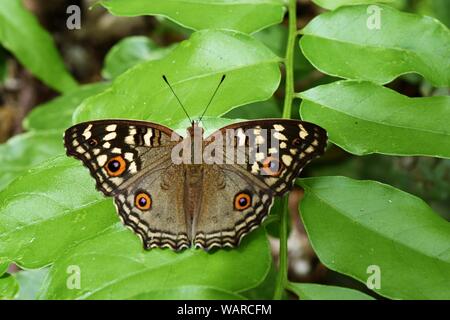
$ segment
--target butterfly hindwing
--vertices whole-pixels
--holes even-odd
[[[255,177],[250,175],[242,169],[236,166],[224,164],[225,165],[215,165],[205,166],[203,177],[203,194],[199,213],[194,222],[194,243],[196,247],[200,247],[208,250],[214,247],[234,247],[238,245],[243,237],[260,225],[269,212],[274,200],[274,195],[272,191],[266,187],[264,183]]]

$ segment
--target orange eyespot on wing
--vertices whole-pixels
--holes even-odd
[[[279,176],[282,170],[282,165],[278,159],[278,158],[271,156],[269,156],[262,161],[262,168],[263,173],[270,176],[275,176],[273,177]]]
[[[151,208],[152,202],[150,195],[144,192],[139,192],[135,197],[135,205],[138,209],[143,210],[143,211],[148,210]]]
[[[127,166],[125,161],[122,156],[119,155],[110,159],[105,165],[105,169],[107,172],[109,176],[115,177],[120,175],[125,171]]]
[[[250,207],[252,203],[251,202],[251,197],[249,193],[247,192],[241,192],[237,194],[236,195],[234,201],[234,206],[235,210],[242,211]]]

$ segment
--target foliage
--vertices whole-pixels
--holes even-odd
[[[23,7],[21,0],[9,0],[3,1],[0,5],[0,44],[15,55],[19,61],[25,65],[30,71],[52,88],[62,92],[66,92],[74,89],[77,85],[72,76],[68,73],[51,37],[39,24],[34,16]]]
[[[317,4],[331,10],[318,15],[301,31],[296,30],[296,1],[181,1],[105,0],[100,3],[113,14],[124,16],[155,15],[167,17],[176,23],[194,30],[189,38],[171,47],[163,48],[147,37],[129,37],[116,44],[105,57],[102,75],[111,81],[78,86],[65,69],[49,35],[17,0],[0,3],[0,43],[48,86],[65,93],[55,99],[37,107],[25,119],[24,126],[28,131],[0,146],[2,165],[0,186],[0,298],[83,299],[122,299],[177,298],[242,299],[285,298],[287,289],[303,299],[371,299],[366,294],[347,288],[288,282],[286,272],[287,218],[285,201],[281,201],[272,211],[279,233],[281,250],[280,271],[275,271],[264,227],[247,237],[238,249],[207,252],[193,249],[178,253],[167,250],[143,250],[137,238],[118,221],[111,199],[106,199],[94,190],[94,182],[80,163],[64,156],[61,135],[70,124],[93,119],[122,118],[149,120],[182,129],[187,120],[160,77],[167,76],[193,117],[199,115],[222,75],[228,76],[203,122],[209,131],[237,119],[295,115],[320,125],[328,131],[331,143],[356,156],[374,153],[403,156],[450,157],[449,130],[450,98],[442,96],[410,98],[385,86],[406,73],[419,73],[428,87],[448,87],[450,80],[450,33],[447,27],[435,19],[399,10],[398,5],[376,4],[381,10],[381,28],[372,31],[367,26],[369,0],[314,0]],[[388,185],[336,176],[324,176],[297,180],[306,193],[299,209],[309,237],[320,260],[329,268],[365,283],[368,279],[368,266],[377,265],[381,271],[381,286],[373,291],[387,298],[401,299],[450,298],[450,230],[447,221],[440,217],[421,199]],[[312,66],[329,76],[343,79],[326,78],[329,83],[308,88],[302,92],[294,92],[294,80],[304,80],[316,72]],[[68,267],[74,265],[81,269],[81,288],[72,290],[67,287]],[[280,84],[282,63],[286,72],[284,110],[273,96]],[[12,275],[5,273],[10,262],[32,270]],[[279,24],[285,11],[289,13],[287,28]],[[204,19],[196,19],[198,11],[204,12]],[[303,99],[300,107],[293,99]],[[15,15],[22,26],[12,20]]]

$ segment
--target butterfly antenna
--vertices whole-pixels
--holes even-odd
[[[225,74],[223,74],[221,79],[212,96],[208,103],[199,120],[199,122],[201,121],[207,110],[216,94],[219,88],[223,82],[225,78]]]
[[[162,75],[163,80],[164,80],[170,89],[180,105],[187,117],[188,118],[190,123],[192,123],[192,121],[187,112],[185,108],[180,100],[174,91],[172,87],[168,81],[165,75]]]

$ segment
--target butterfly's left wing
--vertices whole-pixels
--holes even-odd
[[[215,164],[207,166],[203,184],[205,194],[202,198],[201,211],[195,222],[195,229],[196,235],[194,239],[196,246],[208,249],[213,247],[236,246],[244,236],[261,224],[264,219],[268,214],[275,196],[281,196],[293,187],[294,181],[308,162],[324,153],[326,147],[327,137],[326,131],[317,125],[302,121],[282,119],[269,119],[243,122],[230,125],[223,128],[206,139],[206,145],[205,150],[222,139],[223,145],[223,164]],[[231,155],[230,150],[234,151]]]
[[[184,170],[183,166],[173,164],[171,160],[171,150],[182,138],[170,129],[159,124],[142,121],[112,119],[86,122],[78,124],[66,130],[64,138],[67,154],[81,160],[88,168],[96,183],[97,188],[107,196],[113,196],[119,216],[125,225],[131,228],[142,240],[145,248],[156,247],[170,247],[175,250],[190,246],[183,203],[183,194]]]

